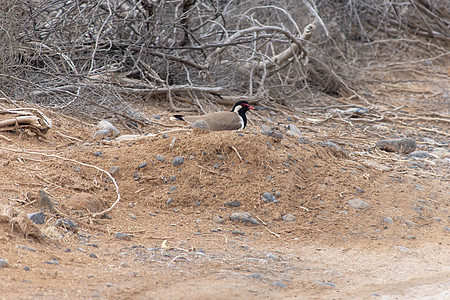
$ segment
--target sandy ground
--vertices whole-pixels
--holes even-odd
[[[450,199],[449,103],[447,90],[436,84],[423,84],[421,92],[387,84],[374,93],[375,105],[380,111],[402,105],[403,118],[372,122],[335,118],[320,123],[310,119],[325,119],[325,112],[318,111],[314,116],[301,110],[264,108],[249,114],[251,122],[244,131],[197,133],[156,124],[142,130],[157,135],[130,142],[95,142],[91,139],[96,126],[45,108],[40,108],[55,124],[43,139],[26,131],[2,133],[0,152],[0,205],[0,257],[10,264],[1,269],[1,299],[59,299],[63,298],[148,299],[273,299],[450,299],[449,211]],[[418,142],[418,149],[434,154],[425,158],[411,158],[404,154],[386,152],[373,148],[378,139],[412,137]],[[157,122],[167,125],[170,114],[163,105],[135,103],[135,107]],[[39,206],[39,190],[44,190],[54,203],[54,210]],[[235,213],[247,213],[258,225],[232,221],[229,216]],[[260,128],[263,123],[284,134],[281,140],[262,134]],[[36,225],[26,220],[26,213],[45,213],[45,224]],[[93,217],[93,213],[110,208],[120,193],[121,199],[103,218]],[[56,226],[58,219],[70,219],[79,225],[75,228]],[[286,127],[295,124],[302,133],[302,137],[288,135]],[[369,207],[353,208],[348,202],[355,199],[364,201]],[[277,202],[265,202],[262,196],[265,192],[276,196]],[[173,159],[178,156],[185,158],[183,164],[174,167]],[[119,188],[118,192],[109,176],[101,170],[111,172]],[[11,108],[10,103],[2,102],[2,108]],[[122,239],[116,233],[126,233]]]

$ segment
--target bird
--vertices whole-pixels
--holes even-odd
[[[247,126],[247,121],[246,112],[255,108],[249,105],[248,101],[237,101],[234,105],[231,111],[223,111],[211,113],[203,115],[190,116],[178,115],[172,116],[176,119],[184,121],[189,124],[193,124],[199,121],[203,121],[206,122],[209,128],[208,129],[212,131],[235,130],[242,130]]]

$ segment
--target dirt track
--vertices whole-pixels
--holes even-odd
[[[93,126],[42,108],[55,125],[43,140],[26,133],[4,132],[0,150],[1,204],[29,213],[42,210],[46,215],[45,224],[38,227],[47,237],[35,238],[12,231],[9,222],[0,222],[0,258],[9,261],[9,268],[0,269],[2,281],[1,294],[4,299],[28,298],[185,299],[279,298],[338,299],[442,299],[450,296],[449,215],[450,196],[448,123],[417,118],[400,122],[349,123],[332,120],[311,125],[306,116],[294,111],[257,111],[263,120],[250,115],[252,121],[244,132],[194,133],[187,131],[170,131],[167,138],[161,134],[134,142],[88,143],[95,130]],[[401,102],[406,113],[449,113],[448,90],[431,96],[424,87],[422,97],[414,90],[410,94],[403,92],[378,101],[395,107]],[[413,159],[403,155],[376,150],[372,147],[379,138],[415,137],[419,148],[432,154],[438,147],[444,157],[433,156],[423,159]],[[117,197],[112,180],[89,164],[110,172],[111,167],[119,167],[113,175],[118,184],[121,200],[103,219],[91,219],[92,212],[71,207],[70,198],[81,192],[94,195],[105,209],[111,206]],[[27,203],[37,199],[40,189],[45,190],[56,204],[57,213]],[[229,217],[234,212],[249,213],[259,225],[232,222]],[[262,134],[259,128],[264,123],[285,135],[281,141]],[[161,123],[169,122],[165,107],[146,107],[148,116],[162,115]],[[78,229],[72,230],[54,226],[58,218],[70,219],[78,223]],[[284,126],[294,123],[302,132],[303,138],[288,135]],[[353,198],[365,201],[370,207],[357,210],[348,204]],[[263,202],[262,193],[272,193],[277,199],[277,203]],[[184,157],[184,163],[176,167],[171,164],[176,155]],[[156,125],[148,131],[155,133],[172,129]],[[130,234],[124,239],[115,238],[117,232]],[[295,222],[282,220],[285,215],[295,216]],[[229,206],[230,201],[240,201],[240,207]],[[426,127],[436,132],[410,130]],[[263,122],[268,116],[274,123]],[[69,136],[86,142],[77,142]],[[429,91],[437,88],[430,84]]]

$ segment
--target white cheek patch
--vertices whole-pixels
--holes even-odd
[[[238,112],[242,107],[243,106],[239,105],[234,108],[233,112],[238,113]]]

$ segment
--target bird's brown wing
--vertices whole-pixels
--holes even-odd
[[[204,120],[209,126],[210,130],[214,131],[227,130],[236,130],[241,129],[243,125],[242,120],[237,113],[233,112],[225,111],[220,111],[222,112],[217,112],[199,116],[184,116],[182,119],[191,124],[192,124],[199,120]]]

